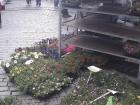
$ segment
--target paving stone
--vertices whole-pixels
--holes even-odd
[[[8,86],[10,87],[14,87],[16,85],[12,84],[14,83],[8,82]]]
[[[6,72],[2,69],[0,69],[0,75],[6,74],[4,73]]]
[[[61,93],[60,96],[60,97],[64,97],[66,95],[65,91]]]
[[[46,105],[48,104],[42,103],[37,104],[40,105]]]
[[[20,92],[11,92],[11,95],[16,95],[14,96],[18,95],[22,95],[24,93]]]
[[[38,103],[32,103],[32,105],[41,105]]]
[[[19,91],[20,90],[15,87],[9,87],[9,89],[12,93],[13,92]]]
[[[59,104],[57,100],[57,98],[55,98],[51,99],[51,101],[47,104],[52,105],[58,105]]]
[[[0,79],[4,79],[8,77],[7,75],[0,75]]]
[[[6,82],[0,82],[0,87],[7,86],[8,83]]]
[[[34,99],[30,96],[24,95],[20,95],[22,96],[18,96],[17,99],[22,100],[30,99],[30,100]]]
[[[26,99],[28,100],[24,100],[24,102],[28,104],[32,103],[32,100]]]
[[[3,78],[0,78],[0,82],[4,81],[3,80]]]
[[[5,92],[0,92],[0,96],[5,96],[10,95],[10,91],[3,91]]]
[[[32,102],[36,103],[40,103],[40,100],[36,99],[32,99]]]
[[[30,105],[24,101],[26,100],[22,100],[22,105]]]
[[[8,82],[10,80],[9,77],[3,79],[4,82]]]
[[[8,87],[0,87],[0,92],[7,91],[8,89]]]

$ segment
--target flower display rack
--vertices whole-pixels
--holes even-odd
[[[140,30],[138,26],[139,26],[140,20],[139,14],[133,14],[131,9],[132,7],[131,2],[127,1],[125,4],[125,0],[122,4],[114,0],[103,1],[99,0],[76,0],[79,2],[79,6],[73,7],[69,5],[64,5],[70,0],[60,0],[60,29],[60,37],[59,35],[60,40],[61,40],[61,36],[63,32],[62,28],[67,27],[67,29],[71,28],[75,29],[74,32],[76,36],[69,39],[68,42],[69,43],[73,44],[77,47],[93,51],[95,51],[111,55],[122,58],[126,61],[135,63],[140,65],[140,60],[139,58],[131,56],[126,55],[124,52],[123,44],[127,41],[133,41],[139,43],[140,43]],[[64,19],[61,12],[63,9],[67,9],[68,11],[72,13],[73,19]],[[139,67],[139,72],[137,76],[138,77],[133,80],[140,80],[140,66]],[[63,43],[63,41],[60,41],[60,49],[61,47],[61,43]]]

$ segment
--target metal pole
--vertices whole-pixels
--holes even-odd
[[[61,40],[62,42],[61,37],[62,29],[61,31],[62,19],[62,13],[61,15],[62,7],[62,0],[59,0],[59,37],[58,35],[59,43],[59,58],[61,55]]]
[[[140,80],[140,63],[139,65],[139,69],[137,77],[138,80]]]

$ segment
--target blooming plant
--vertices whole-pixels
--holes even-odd
[[[33,60],[35,60],[39,59],[43,57],[43,54],[40,52],[34,52],[19,48],[18,50],[17,48],[15,53],[11,55],[10,60],[6,61],[1,63],[1,65],[6,71],[7,72],[9,73],[9,71],[11,68],[13,66],[21,64],[29,65],[35,61]]]
[[[124,47],[123,47],[125,54],[129,55],[130,56],[136,56],[136,57],[140,56],[140,43],[135,42],[131,41],[128,41],[124,43]]]
[[[65,70],[66,70],[67,73],[79,74],[80,70],[80,68],[81,68],[85,65],[96,65],[101,66],[107,63],[108,60],[107,57],[104,56],[100,54],[88,52],[82,51],[76,51],[67,55],[63,58],[62,57],[62,62]]]
[[[89,56],[87,57],[88,53],[85,54],[84,52],[77,51],[63,57],[64,58],[58,59],[56,60],[57,57],[52,56],[51,54],[53,54],[52,52],[46,53],[48,54],[47,59],[44,58],[44,54],[34,49],[35,50],[30,50],[30,48],[26,49],[18,48],[15,53],[11,55],[11,60],[10,58],[9,64],[4,64],[11,69],[10,70],[9,76],[10,78],[16,85],[20,90],[33,95],[34,97],[45,98],[56,92],[58,92],[62,90],[63,88],[67,86],[75,79],[74,76],[78,77],[78,75],[76,75],[81,73],[80,69],[85,63],[85,59],[90,60],[87,58],[90,58]],[[57,51],[56,43],[55,44],[50,42],[48,47],[46,48],[52,49]],[[54,40],[51,42],[57,42],[56,40],[54,41]],[[51,59],[54,58],[56,59]]]
[[[44,54],[45,54],[46,59],[47,58],[51,58],[58,59],[59,58],[58,47],[58,39],[56,38],[46,38],[48,39],[43,39],[43,40],[37,43],[35,43],[34,48],[35,51],[39,51]]]
[[[72,53],[71,53],[67,55],[63,58],[62,59],[61,61],[64,67],[64,70],[68,73],[72,73],[74,76],[74,74],[78,74],[80,72],[80,68],[83,66],[84,62],[84,57],[81,56],[83,55],[79,52],[74,52]]]
[[[63,87],[68,86],[66,85],[70,84],[72,79],[69,77],[67,77],[63,71],[62,67],[63,67],[60,63],[52,59],[46,59],[48,60],[43,59],[39,59],[37,60],[36,60],[29,65],[21,64],[12,67],[12,68],[9,75],[10,77],[10,79],[14,80],[14,81],[18,88],[27,93],[29,93],[33,95],[35,97],[39,97],[44,98],[53,93],[57,91],[59,91],[63,89]]]
[[[114,95],[113,95],[117,101],[116,105],[118,105],[117,103],[121,103],[121,105],[139,105],[140,103],[140,101],[137,96],[139,96],[140,95],[140,91],[136,86],[123,76],[119,74],[116,72],[103,71],[92,75],[92,79],[89,85],[88,83],[88,86],[86,82],[89,75],[89,72],[84,72],[78,80],[79,80],[75,86],[74,87],[71,93],[64,97],[61,102],[61,105],[106,105],[107,101],[107,99],[111,94],[107,96],[102,98],[99,100],[94,102],[93,100],[102,95],[108,92],[107,89],[109,89],[114,90],[119,92],[118,94]]]

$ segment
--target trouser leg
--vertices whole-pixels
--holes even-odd
[[[1,11],[0,13],[0,29],[2,26],[2,22],[1,15]]]

